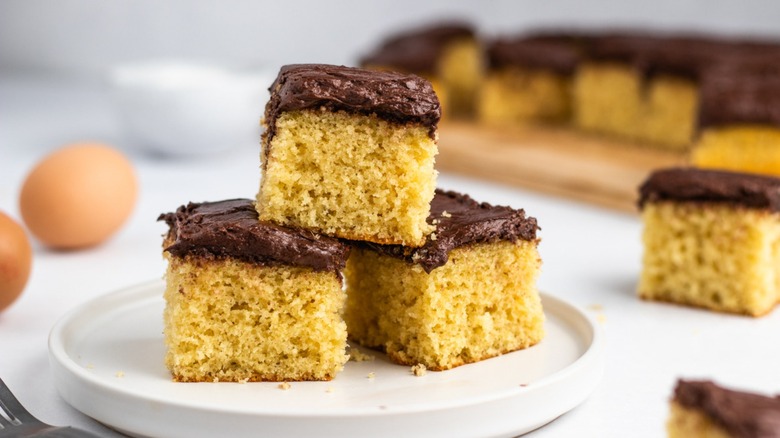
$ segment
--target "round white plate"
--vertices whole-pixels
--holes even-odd
[[[100,297],[68,313],[53,327],[49,341],[50,360],[55,384],[62,397],[79,411],[113,428],[134,436],[163,437],[301,437],[375,437],[424,436],[428,437],[515,436],[543,426],[581,403],[594,390],[604,370],[602,340],[596,325],[576,307],[548,295],[542,295],[547,318],[545,339],[535,347],[441,372],[431,372],[419,377],[412,375],[410,367],[392,364],[380,353],[365,351],[375,360],[349,363],[331,382],[292,382],[286,391],[276,383],[174,383],[164,365],[162,281],[157,281]]]

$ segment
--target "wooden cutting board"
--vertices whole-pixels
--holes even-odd
[[[436,164],[438,169],[527,188],[624,211],[635,212],[638,187],[653,169],[687,164],[684,154],[655,150],[629,143],[614,141],[566,129],[537,127],[519,128],[499,128],[480,126],[473,123],[446,121],[439,125],[439,153]]]

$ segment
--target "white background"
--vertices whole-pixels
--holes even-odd
[[[446,17],[459,17],[473,22],[484,34],[510,33],[544,25],[609,26],[699,30],[728,34],[780,35],[780,2],[772,0],[655,0],[651,1],[629,0],[475,1],[417,0],[375,1],[322,1],[286,0],[282,1],[218,0],[2,0],[0,4],[0,70],[44,71],[97,78],[108,65],[119,62],[170,56],[224,61],[237,64],[270,65],[298,62],[352,63],[358,55],[370,49],[389,31]]]

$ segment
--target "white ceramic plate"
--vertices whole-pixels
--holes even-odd
[[[408,367],[392,364],[381,353],[369,352],[375,360],[348,363],[343,371],[331,382],[293,382],[286,391],[276,383],[174,383],[164,365],[162,282],[157,281],[100,297],[68,313],[53,327],[49,341],[50,360],[56,386],[62,397],[79,411],[113,428],[134,436],[165,437],[296,437],[307,436],[330,437],[384,436],[468,437],[516,436],[544,425],[583,402],[595,388],[603,372],[602,340],[596,325],[583,313],[560,299],[543,294],[543,305],[547,316],[545,340],[532,348],[441,372],[430,372],[417,378]]]

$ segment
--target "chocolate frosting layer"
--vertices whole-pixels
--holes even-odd
[[[487,53],[489,64],[492,69],[499,69],[514,66],[549,70],[564,75],[572,75],[582,58],[581,52],[574,43],[549,41],[520,38],[514,39],[499,39],[492,42],[487,49]]]
[[[385,40],[373,53],[363,57],[360,61],[360,65],[365,66],[393,68],[405,72],[426,75],[437,75],[438,63],[443,51],[450,42],[458,39],[475,38],[475,33],[470,24],[459,22],[446,22],[421,28],[408,30],[397,34]]]
[[[769,438],[780,437],[780,397],[773,398],[761,395],[725,389],[709,381],[691,381],[679,380],[675,389],[674,401],[686,408],[702,411],[714,421],[735,437],[754,438]]]
[[[744,62],[746,58],[753,58],[764,63],[771,63],[770,58],[776,58],[780,45],[771,41],[729,39],[698,34],[683,34],[669,35],[616,32],[598,36],[590,39],[585,47],[588,58],[597,61],[613,61],[628,64],[646,78],[659,74],[668,74],[697,80],[714,67],[721,65],[736,65]]]
[[[299,110],[324,108],[331,111],[343,111],[367,115],[373,115],[392,122],[418,124],[428,127],[431,137],[435,139],[437,126],[441,116],[441,109],[439,101],[430,83],[426,80],[414,75],[391,72],[383,72],[340,66],[316,64],[283,65],[277,78],[270,88],[271,96],[265,108],[265,144],[269,144],[276,132],[276,120],[282,112]]]
[[[430,235],[425,244],[419,248],[411,248],[399,245],[382,245],[365,242],[357,243],[384,254],[418,264],[428,273],[447,263],[451,250],[470,244],[500,241],[535,240],[538,228],[536,218],[526,216],[524,210],[517,210],[503,206],[493,206],[487,203],[479,203],[467,195],[454,192],[437,189],[432,203],[428,222],[436,225],[435,237]]]
[[[188,255],[211,258],[223,258],[228,257],[263,265],[288,265],[312,268],[316,271],[330,271],[340,277],[349,253],[349,247],[336,239],[319,235],[308,230],[283,227],[267,222],[260,222],[252,200],[245,199],[234,199],[217,202],[193,203],[180,207],[173,213],[161,214],[158,219],[166,222],[169,227],[164,250],[177,257],[184,257]]]
[[[673,201],[711,203],[726,203],[754,209],[761,209],[775,212],[780,211],[780,179],[774,177],[717,170],[710,170],[691,168],[669,168],[653,172],[640,188],[640,198],[638,202],[640,209],[647,203],[668,200]]]
[[[773,72],[773,67],[768,65],[762,71],[760,66],[753,66],[756,70],[752,73],[748,71],[741,71],[734,67],[729,72],[725,69],[715,70],[705,75],[700,83],[700,107],[698,123],[699,128],[703,128],[733,124],[764,124],[780,127],[780,73],[780,63],[777,70]]]

